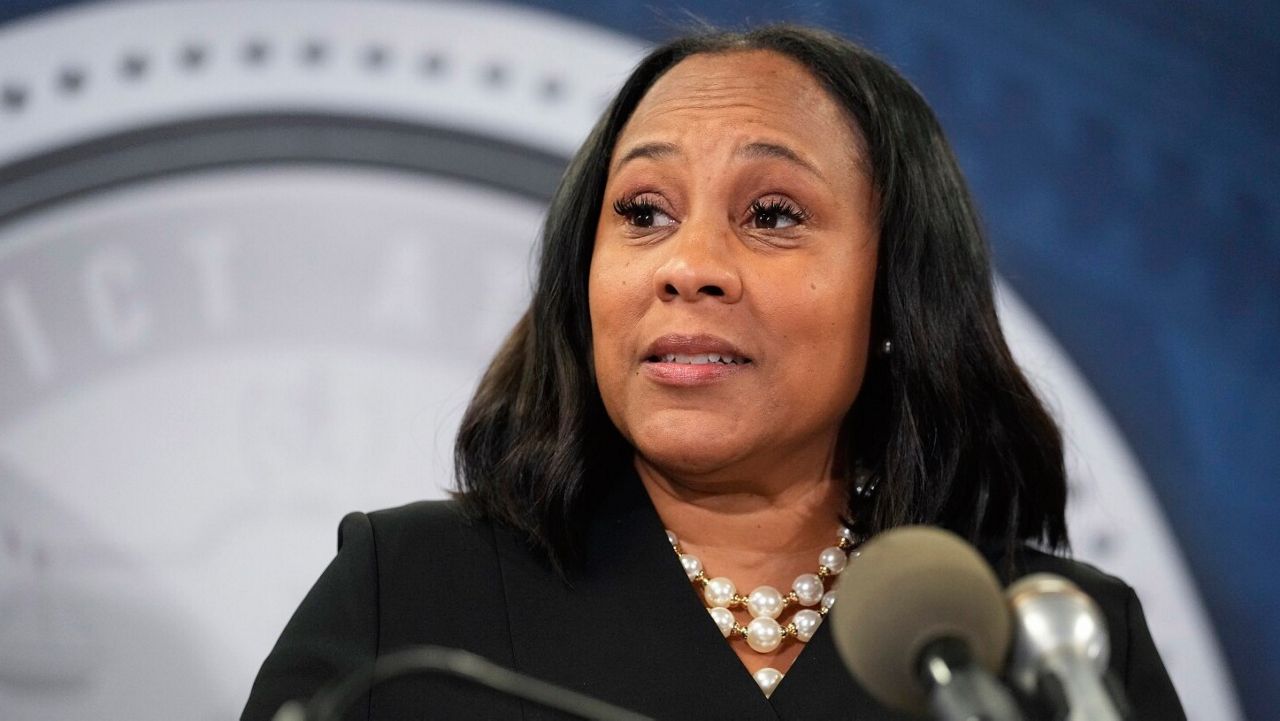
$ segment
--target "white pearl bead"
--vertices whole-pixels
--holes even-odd
[[[833,574],[838,574],[845,569],[847,561],[846,554],[840,548],[832,546],[825,549],[820,553],[819,560],[819,564],[825,567]]]
[[[701,561],[695,556],[691,554],[680,554],[680,561],[687,575],[690,580],[694,579],[703,569]]]
[[[729,609],[719,607],[708,608],[711,617],[714,621],[724,637],[728,638],[732,631],[735,619],[733,614]]]
[[[853,531],[847,527],[841,527],[839,532],[839,536],[853,543],[857,540],[855,535]]]
[[[754,650],[761,653],[767,653],[776,649],[780,645],[782,628],[774,619],[767,617],[756,617],[747,625],[747,643]]]
[[[708,581],[704,590],[704,597],[709,606],[722,607],[727,607],[736,593],[736,588],[732,581],[726,577],[717,577]]]
[[[762,585],[753,590],[748,597],[747,609],[753,617],[767,617],[776,619],[783,609],[783,596],[776,588],[766,585]]]
[[[670,530],[666,530],[666,535],[669,542],[674,548],[678,543],[678,539],[676,535]]]
[[[796,636],[799,641],[807,643],[812,637],[823,620],[821,615],[817,612],[809,609],[805,609],[797,612],[793,617],[792,622],[796,629]]]
[[[796,595],[799,603],[804,606],[813,606],[819,603],[825,590],[822,580],[815,574],[802,574],[793,581],[792,590]]]
[[[753,677],[766,697],[770,697],[772,693],[784,675],[774,668],[766,667],[754,672]]]
[[[824,594],[821,601],[821,608],[829,611],[836,601],[836,592],[833,590]]]

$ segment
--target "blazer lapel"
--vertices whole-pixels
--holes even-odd
[[[499,556],[511,626],[513,654],[517,670],[656,718],[720,718],[773,720],[779,718],[710,619],[666,541],[664,529],[630,464],[610,480],[613,486],[592,509],[583,566],[566,584],[514,534],[499,533]],[[557,718],[551,711],[526,707],[526,718]]]

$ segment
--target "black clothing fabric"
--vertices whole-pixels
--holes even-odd
[[[591,511],[583,564],[566,582],[516,534],[498,525],[464,519],[454,502],[421,502],[368,514],[350,513],[339,526],[339,553],[303,601],[260,670],[241,721],[267,720],[288,699],[306,699],[324,686],[390,652],[424,644],[466,649],[501,665],[659,719],[906,719],[876,703],[846,672],[824,623],[767,700],[709,617],[666,540],[660,519],[634,474],[625,474]],[[1015,576],[1044,570],[1070,578],[1098,602],[1105,614],[1112,641],[1111,669],[1128,694],[1137,720],[1174,721],[1185,718],[1174,689],[1153,644],[1137,597],[1131,587],[1084,564],[1029,550],[1015,561]],[[362,720],[448,719],[563,719],[557,711],[507,698],[468,683],[447,678],[416,676],[379,685],[344,716]]]

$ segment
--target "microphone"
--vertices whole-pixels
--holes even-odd
[[[371,664],[347,676],[337,684],[321,690],[307,703],[290,701],[281,706],[272,717],[272,721],[339,721],[346,710],[371,688],[391,679],[409,675],[426,674],[440,674],[456,677],[506,695],[532,702],[582,718],[603,721],[652,721],[647,717],[571,690],[513,671],[467,651],[436,646],[418,646],[384,655]]]
[[[1105,620],[1096,603],[1075,584],[1057,575],[1038,573],[1022,578],[1007,589],[1006,597],[1014,619],[1016,634],[1008,676],[1020,690],[1048,705],[1053,718],[1063,721],[1119,721],[1127,716],[1127,705],[1119,687],[1109,684],[1106,673],[1110,649]]]
[[[862,547],[860,556],[843,571],[832,612],[833,636],[838,652],[853,675],[881,704],[919,715],[931,709],[938,719],[973,721],[1009,721],[1023,718],[1011,694],[996,679],[1008,650],[1012,626],[997,577],[977,551],[953,533],[936,528],[917,526],[897,528],[877,536]]]

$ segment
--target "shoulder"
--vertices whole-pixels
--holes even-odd
[[[467,517],[455,501],[430,501],[370,512],[352,512],[343,517],[338,530],[338,553],[296,611],[258,675],[242,719],[269,719],[286,699],[310,698],[319,688],[369,665],[378,657],[405,647],[434,645],[471,651],[506,666],[513,666],[506,600],[493,525]],[[406,718],[451,693],[457,704],[447,707],[458,717],[467,708],[493,709],[499,703],[478,692],[457,689],[440,680],[399,687],[395,693],[366,694],[362,699],[367,717]],[[509,705],[488,715],[505,718],[513,715]]]
[[[1048,573],[1063,577],[1072,582],[1097,603],[1106,620],[1112,643],[1112,665],[1123,674],[1133,617],[1132,606],[1137,603],[1137,596],[1131,586],[1116,576],[1111,575],[1088,563],[1024,546],[1014,557],[1011,572],[1004,581],[1010,582],[1024,576],[1036,573]]]
[[[1012,580],[1035,573],[1049,573],[1061,576],[1073,582],[1098,603],[1105,613],[1115,610],[1124,610],[1136,595],[1131,586],[1118,577],[1111,575],[1088,563],[1048,553],[1025,546],[1014,559]]]
[[[429,573],[443,573],[454,567],[465,567],[473,572],[478,567],[491,567],[496,561],[495,530],[490,522],[469,516],[458,502],[449,500],[415,502],[396,507],[367,512],[353,512],[346,515],[339,524],[338,543],[340,553],[352,550],[357,555],[369,555],[373,559],[380,577],[411,569]]]
[[[427,501],[366,513],[349,513],[340,524],[340,556],[351,552],[369,566],[378,620],[379,653],[403,646],[432,644],[465,649],[498,660],[509,646],[507,626],[507,596],[497,530],[492,522],[467,516],[460,504],[453,501]]]

